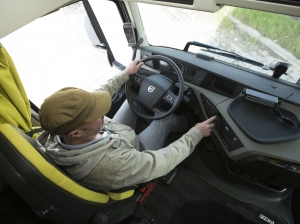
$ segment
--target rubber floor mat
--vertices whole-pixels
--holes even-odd
[[[282,224],[286,223],[282,218],[257,204],[242,201],[224,192],[205,180],[198,174],[187,169],[180,167],[178,172],[170,185],[168,186],[159,181],[157,181],[156,185],[151,193],[145,201],[144,201],[142,209],[146,216],[154,223],[167,224],[192,224],[196,223],[213,224],[241,224],[265,224],[270,223]]]

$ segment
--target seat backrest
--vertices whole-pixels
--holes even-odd
[[[21,131],[9,124],[0,124],[0,169],[7,181],[15,190],[30,206],[40,217],[47,218],[56,223],[85,223],[91,220],[98,213],[106,209],[111,209],[116,204],[120,207],[125,207],[129,204],[133,205],[137,204],[136,198],[132,197],[134,194],[134,189],[124,192],[110,192],[106,193],[89,189],[75,181],[57,167],[40,148],[35,140],[27,136]],[[125,218],[130,215],[126,213]]]
[[[128,217],[133,211],[133,207],[137,204],[137,199],[140,195],[133,187],[129,189],[124,189],[120,191],[102,192],[87,187],[75,181],[57,166],[41,149],[36,141],[24,133],[37,135],[36,130],[33,130],[32,121],[31,107],[24,88],[12,59],[0,42],[0,148],[0,171],[10,185],[19,194],[38,216],[49,219],[55,223],[86,223],[96,219],[98,223],[117,223],[123,219]],[[105,213],[105,209],[109,209],[109,212]]]

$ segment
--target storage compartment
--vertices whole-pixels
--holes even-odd
[[[287,188],[292,189],[300,186],[300,173],[298,170],[298,166],[299,165],[283,161],[275,160],[272,158],[265,157],[265,156],[256,155],[238,161],[232,162],[228,167],[230,171],[234,174],[255,184],[270,189],[277,191],[282,191]]]

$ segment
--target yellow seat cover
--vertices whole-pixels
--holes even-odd
[[[29,132],[32,129],[30,104],[28,99],[24,88],[14,64],[12,59],[0,42],[0,124],[8,123],[13,125],[17,127],[25,132]]]

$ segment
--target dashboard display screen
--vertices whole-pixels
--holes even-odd
[[[228,80],[222,78],[216,77],[214,82],[213,87],[219,90],[221,90],[221,91],[230,95],[233,95],[234,92],[236,87],[236,84]]]

